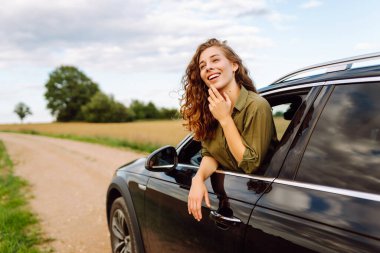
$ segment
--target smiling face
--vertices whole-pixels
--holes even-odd
[[[205,84],[209,87],[212,85],[216,88],[221,91],[227,88],[232,85],[236,85],[234,73],[238,68],[238,64],[234,63],[227,59],[224,53],[220,47],[213,46],[206,49],[200,54],[199,63],[200,75]]]

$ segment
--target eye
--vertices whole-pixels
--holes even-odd
[[[212,62],[214,62],[214,63],[219,61],[218,57],[217,59],[216,57],[215,60],[214,58]]]
[[[205,65],[203,64],[199,66],[200,70],[203,70],[205,67]]]

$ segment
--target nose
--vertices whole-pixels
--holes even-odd
[[[209,64],[206,66],[206,70],[207,72],[210,71],[214,69],[212,65],[210,64]]]

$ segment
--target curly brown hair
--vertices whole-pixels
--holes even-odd
[[[237,84],[243,86],[247,89],[256,93],[256,89],[252,80],[249,76],[249,71],[243,64],[241,58],[234,52],[232,48],[227,45],[225,40],[222,42],[214,38],[207,40],[204,44],[199,45],[187,68],[182,80],[184,92],[181,99],[181,106],[180,111],[182,116],[185,121],[184,126],[190,131],[194,132],[194,139],[202,141],[204,140],[213,138],[218,124],[217,120],[212,115],[208,106],[208,88],[201,78],[199,64],[199,59],[202,52],[207,48],[215,46],[220,48],[228,60],[238,65],[238,69],[235,73],[235,79]]]

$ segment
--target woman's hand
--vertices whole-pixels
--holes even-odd
[[[228,95],[224,92],[223,97],[215,87],[211,85],[208,91],[209,93],[208,102],[209,100],[209,108],[213,116],[221,123],[227,119],[231,116],[232,108],[232,103]]]
[[[202,218],[201,207],[202,209],[202,203],[203,197],[204,197],[206,205],[210,208],[210,203],[207,189],[205,184],[203,180],[202,179],[195,176],[192,181],[192,183],[188,197],[188,211],[190,215],[193,215],[196,220],[200,221]]]

